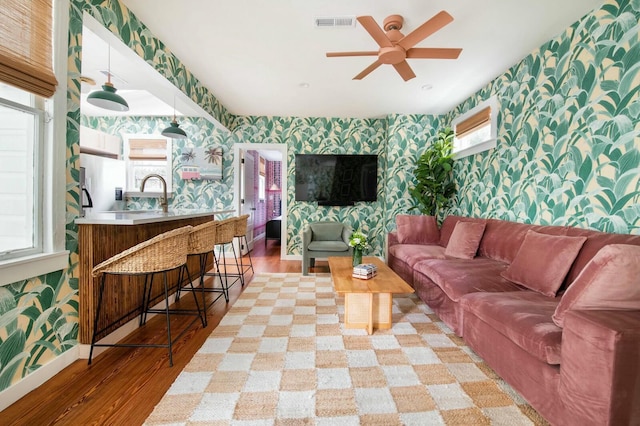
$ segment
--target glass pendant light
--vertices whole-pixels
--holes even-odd
[[[163,136],[175,139],[186,139],[187,136],[184,130],[180,129],[176,119],[175,110],[175,95],[174,98],[174,103],[173,107],[174,111],[173,119],[170,123],[170,126],[166,128],[161,132],[162,136]]]
[[[116,93],[117,90],[111,82],[110,63],[110,46],[109,44],[108,59],[107,82],[102,87],[103,90],[94,91],[88,95],[87,102],[98,107],[110,110],[123,112],[129,110],[129,106],[125,99]]]

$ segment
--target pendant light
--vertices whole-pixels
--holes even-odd
[[[175,139],[186,139],[187,136],[184,130],[180,129],[176,119],[175,108],[175,95],[174,98],[174,103],[173,108],[174,112],[173,119],[170,124],[170,126],[166,128],[161,132],[162,136],[163,136]]]
[[[116,94],[116,89],[111,82],[110,63],[110,46],[109,44],[108,59],[107,82],[102,87],[103,90],[94,91],[88,95],[87,102],[95,106],[105,109],[122,112],[128,111],[129,109],[128,103],[120,95]]]

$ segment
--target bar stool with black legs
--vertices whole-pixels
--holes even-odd
[[[241,281],[241,285],[244,286],[245,282],[245,274],[250,270],[253,275],[254,271],[253,265],[246,235],[248,227],[248,221],[249,215],[245,214],[240,216],[236,218],[235,225],[235,233],[234,237],[236,238],[238,242],[240,263],[239,262],[239,266],[241,273],[240,277]],[[247,252],[249,260],[249,264],[244,264],[243,261],[242,248],[244,245],[247,249]]]
[[[233,243],[235,234],[235,228],[236,218],[231,218],[220,221],[216,234],[216,239],[215,244],[218,248],[218,254],[215,258],[217,271],[219,272],[224,280],[222,284],[227,290],[238,281],[242,284],[241,277],[241,272]],[[227,248],[230,244],[233,255],[233,261],[227,259]]]
[[[217,233],[220,221],[211,221],[195,226],[192,230],[189,235],[188,256],[199,256],[199,274],[200,278],[199,282],[206,327],[206,314],[208,307],[214,303],[223,295],[228,304],[229,298],[228,291],[223,283],[220,271],[215,268],[216,261],[214,248],[217,238]],[[215,297],[207,306],[205,293],[217,293],[219,297]],[[207,263],[210,254],[214,268],[211,273],[207,271]],[[213,282],[211,287],[205,287],[205,278],[209,276],[213,278]],[[183,286],[180,285],[176,293],[176,300],[179,300],[181,291]],[[221,286],[216,288],[216,276]],[[189,290],[199,291],[192,286],[191,288],[185,288]],[[188,281],[191,282],[191,276]]]
[[[164,347],[168,348],[170,366],[173,366],[172,353],[173,344],[199,319],[205,325],[199,302],[193,291],[196,310],[176,309],[169,309],[169,287],[167,273],[176,269],[186,267],[189,237],[192,227],[186,226],[159,235],[136,245],[108,259],[94,267],[92,273],[93,277],[100,277],[99,292],[88,364],[91,364],[94,347]],[[145,276],[140,324],[145,325],[147,312],[165,314],[167,325],[167,344],[136,344],[122,343],[108,344],[95,342],[98,335],[118,322],[121,318],[99,329],[99,320],[105,285],[106,275],[132,276]],[[149,309],[151,290],[153,279],[158,274],[162,275],[165,303],[164,309]],[[172,338],[170,314],[184,314],[196,316],[176,338]]]

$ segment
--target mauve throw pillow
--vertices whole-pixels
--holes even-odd
[[[440,237],[440,231],[437,225],[435,216],[417,215],[396,215],[396,221],[398,242],[402,244],[438,244]]]
[[[553,316],[553,322],[562,328],[566,311],[582,309],[627,310],[640,310],[640,246],[618,244],[606,245],[595,255],[565,292]]]
[[[542,234],[529,229],[512,263],[501,275],[506,279],[530,289],[554,298],[587,237],[573,237]]]
[[[464,259],[472,259],[475,257],[486,226],[485,223],[479,223],[459,221],[456,225],[452,233],[445,251],[445,256]]]

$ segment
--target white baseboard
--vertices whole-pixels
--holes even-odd
[[[78,359],[78,345],[66,351],[48,363],[39,368],[21,380],[0,393],[0,412],[46,382]]]
[[[0,412],[43,384],[78,359],[88,359],[91,345],[89,344],[79,344],[74,347],[66,351],[48,363],[44,365],[0,393]],[[138,328],[139,318],[136,317],[99,341],[99,343],[116,343]],[[107,347],[95,347],[93,357],[111,348]],[[163,309],[165,305],[164,299],[153,307],[153,309]],[[175,293],[169,297],[170,306],[175,300]],[[148,320],[158,314],[152,313],[148,313]],[[194,287],[199,287],[199,281],[195,281]]]

